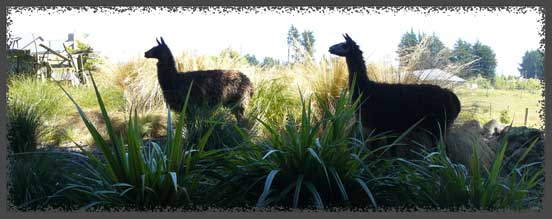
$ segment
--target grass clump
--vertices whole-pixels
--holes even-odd
[[[353,159],[354,153],[350,147],[354,121],[354,109],[358,108],[358,103],[351,104],[344,92],[342,92],[334,109],[324,105],[325,118],[315,118],[312,108],[310,98],[307,102],[303,97],[301,102],[302,108],[299,119],[289,118],[282,128],[262,121],[258,121],[270,132],[269,138],[256,144],[263,152],[250,159],[256,160],[251,176],[257,176],[256,185],[256,194],[260,193],[255,204],[257,207],[280,206],[298,208],[296,207],[308,208],[312,207],[319,208],[343,206],[348,206],[353,198],[357,198],[359,193],[364,194],[364,200],[371,200],[371,204],[376,205],[370,190],[360,176],[361,168],[361,161]]]
[[[31,76],[19,76],[13,75],[8,80],[8,101],[19,106],[11,106],[21,109],[24,104],[27,108],[33,108],[33,114],[39,114],[43,126],[39,129],[53,131],[46,131],[40,140],[41,142],[59,144],[68,139],[66,135],[68,126],[63,123],[74,114],[71,102],[64,98],[63,94],[59,92],[59,88],[57,87],[55,82],[48,80],[44,81]],[[95,97],[92,89],[88,86],[77,86],[68,88],[69,91],[74,94],[74,98],[83,104],[80,106],[84,109],[95,107],[94,101]],[[105,101],[107,109],[112,110],[121,110],[124,101],[121,90],[117,89],[109,85],[101,85],[106,91],[107,97]],[[17,112],[12,110],[11,112]]]
[[[195,198],[203,196],[198,194],[209,180],[204,173],[216,170],[218,165],[211,167],[222,154],[220,150],[205,151],[205,146],[214,126],[206,132],[198,142],[193,144],[182,140],[184,125],[184,113],[179,118],[174,132],[171,123],[170,110],[167,124],[168,136],[163,145],[153,142],[144,142],[141,137],[141,132],[136,111],[128,117],[128,135],[124,137],[115,134],[103,101],[92,76],[91,78],[105,123],[110,143],[102,137],[74,99],[62,88],[76,106],[78,111],[97,144],[102,156],[98,157],[79,146],[84,154],[88,157],[89,161],[82,166],[83,171],[94,177],[76,177],[72,179],[75,183],[69,184],[57,193],[76,203],[88,203],[82,208],[106,208],[129,207],[139,209],[146,209],[155,208],[160,206],[187,207],[197,203]],[[187,99],[183,108],[187,108]]]
[[[8,134],[9,148],[11,153],[19,153],[36,151],[39,140],[46,132],[43,124],[42,113],[33,106],[25,103],[17,99],[11,99],[8,103],[8,113],[9,125]]]
[[[268,79],[257,82],[255,87],[255,91],[246,117],[254,123],[251,130],[260,130],[261,133],[249,133],[252,134],[258,134],[264,136],[268,134],[262,130],[259,123],[255,123],[256,119],[260,119],[266,123],[281,126],[285,121],[288,115],[298,115],[300,112],[300,99],[291,91],[287,85],[289,82],[288,78],[282,77],[280,78]]]

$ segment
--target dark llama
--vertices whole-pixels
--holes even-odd
[[[174,58],[170,50],[161,36],[161,41],[156,39],[158,45],[144,53],[146,58],[154,58],[158,60],[157,67],[158,80],[166,102],[173,111],[179,112],[182,110],[190,84],[192,84],[189,100],[189,106],[196,106],[200,104],[205,104],[210,107],[222,104],[223,106],[231,108],[234,115],[239,123],[244,122],[244,114],[246,107],[251,99],[253,94],[253,87],[251,82],[247,76],[239,71],[231,70],[206,70],[202,71],[178,72],[176,68]]]
[[[416,84],[392,84],[380,83],[372,81],[368,78],[365,64],[362,53],[357,44],[346,33],[344,37],[346,41],[330,47],[329,52],[333,54],[346,58],[349,74],[349,89],[354,100],[360,97],[360,105],[358,114],[360,114],[363,126],[367,129],[376,133],[391,132],[396,133],[400,133],[404,132],[421,120],[417,127],[427,130],[434,136],[439,137],[442,132],[445,137],[445,132],[450,129],[454,121],[457,117],[461,109],[461,105],[457,96],[449,90],[434,85]],[[355,86],[352,86],[354,80]]]

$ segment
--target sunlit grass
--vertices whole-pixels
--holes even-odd
[[[540,129],[543,123],[540,118],[539,111],[543,106],[538,102],[543,98],[539,92],[528,92],[524,90],[509,90],[487,89],[476,89],[458,88],[454,90],[458,96],[462,104],[462,110],[459,116],[458,122],[460,123],[469,119],[476,119],[482,124],[487,122],[492,119],[500,120],[500,112],[504,110],[509,111],[509,114],[513,116],[513,126],[523,126],[525,119],[525,109],[528,108],[528,113],[527,126]]]

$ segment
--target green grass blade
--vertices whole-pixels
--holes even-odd
[[[167,104],[167,116],[168,114],[167,123],[167,135],[166,150],[166,154],[172,154],[171,149],[173,148],[171,147],[173,144],[173,134],[172,119],[170,106],[169,108]]]
[[[530,189],[536,185],[536,181],[537,183],[542,175],[543,177],[544,169],[542,168],[538,171],[528,180],[527,184],[528,189]]]
[[[97,144],[100,148],[106,158],[108,167],[113,175],[113,180],[123,175],[119,167],[111,149],[109,148],[107,144],[103,138],[92,124],[84,112],[74,99],[69,94],[58,82],[57,84],[67,96],[73,103],[76,107],[78,112],[90,133]]]
[[[330,168],[329,170],[337,184],[343,199],[346,203],[349,199],[346,190],[343,184],[339,175],[335,169],[336,168]]]
[[[213,131],[216,126],[214,123],[208,130],[201,138],[198,144],[198,149],[200,153],[203,152],[208,140],[210,137]]]
[[[525,150],[523,154],[519,158],[516,162],[514,166],[514,167],[518,167],[519,165],[525,158],[528,154],[533,148],[540,139],[539,137],[535,137],[532,141],[530,139],[528,142],[524,143],[522,147],[526,145],[530,140],[531,142],[527,148]]]
[[[178,191],[177,179],[177,176],[176,172],[169,172],[169,173],[173,187],[175,193],[176,192]]]
[[[497,186],[498,188],[497,182],[501,167],[502,167],[502,162],[504,158],[508,143],[507,141],[507,137],[505,137],[502,146],[493,163],[491,167],[491,171],[489,173],[487,178],[487,182],[485,184],[485,189],[481,199],[481,207],[486,208],[487,208],[491,207],[492,203],[492,199],[496,194],[495,193]]]
[[[268,175],[266,179],[264,187],[263,192],[259,198],[257,202],[257,207],[260,208],[265,207],[265,202],[270,192],[270,190],[273,180],[276,175],[280,170],[278,169],[274,170],[272,170]]]
[[[371,202],[374,207],[374,208],[378,208],[377,204],[374,197],[372,193],[365,182],[358,178],[356,178],[356,180],[365,192],[369,198]]]
[[[324,163],[317,154],[312,148],[307,148],[308,151],[311,155],[313,157],[320,163],[323,168],[325,174],[326,180],[327,178],[327,183],[331,190],[331,184],[328,172],[326,167]]]
[[[184,119],[186,116],[186,110],[188,106],[188,102],[190,97],[191,89],[193,85],[193,80],[189,86],[184,104],[180,113],[179,114],[179,119],[177,124],[176,129],[169,156],[170,158],[170,170],[178,172],[181,165],[182,159],[182,150],[183,152],[182,144],[182,140],[184,123]]]
[[[97,86],[94,79],[93,74],[90,74],[90,76],[95,92],[100,109],[106,126],[107,132],[111,141],[113,144],[117,144],[118,142],[117,136],[112,126],[111,120],[108,115],[106,108]],[[120,147],[114,145],[114,154],[116,159],[115,160],[118,169],[123,169],[122,166],[122,162],[120,159],[122,156],[123,151],[120,151]]]
[[[273,150],[269,150],[262,158],[262,160],[266,159],[267,157],[273,153],[278,152],[282,152],[279,150],[271,149]]]
[[[315,186],[310,182],[305,182],[305,184],[308,189],[311,193],[315,202],[315,207],[319,209],[323,209],[324,207],[324,205],[320,195],[317,190]]]
[[[300,174],[296,182],[295,190],[293,200],[293,207],[296,208],[298,207],[299,200],[301,189],[302,183],[303,185],[304,174]]]
[[[471,185],[471,191],[472,199],[475,205],[477,206],[479,205],[479,201],[480,193],[479,195],[481,183],[481,176],[477,146],[473,145],[472,149],[473,151],[471,163],[472,178]]]

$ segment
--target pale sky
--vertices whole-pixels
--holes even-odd
[[[330,55],[327,51],[330,46],[343,41],[342,33],[347,33],[359,44],[368,62],[387,62],[396,63],[397,56],[395,52],[403,34],[412,28],[416,32],[435,33],[450,50],[458,38],[473,43],[477,40],[493,49],[497,59],[496,74],[513,75],[520,75],[517,69],[526,50],[539,49],[541,36],[538,35],[542,27],[540,12],[535,8],[528,8],[527,13],[515,13],[504,11],[477,10],[460,12],[448,11],[425,13],[406,10],[396,12],[367,9],[362,12],[346,13],[329,10],[310,12],[280,12],[259,10],[230,13],[217,13],[213,10],[193,13],[187,9],[172,13],[160,10],[151,12],[97,13],[82,11],[61,12],[57,11],[29,11],[21,13],[11,13],[12,23],[9,27],[13,35],[23,38],[18,42],[21,47],[32,40],[32,34],[43,37],[47,41],[58,44],[66,39],[69,32],[89,35],[85,41],[103,56],[114,62],[121,62],[137,57],[142,57],[145,51],[156,45],[155,38],[162,35],[174,55],[178,55],[185,51],[200,54],[216,55],[225,48],[231,47],[243,54],[254,54],[260,61],[266,56],[276,57],[283,61],[287,60],[287,32],[292,23],[299,31],[308,30],[314,31],[316,56]]]

